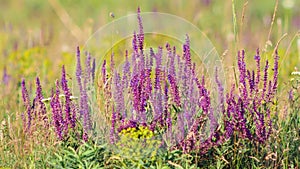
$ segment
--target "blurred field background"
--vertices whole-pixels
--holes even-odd
[[[253,0],[249,1],[243,0],[187,0],[163,1],[159,0],[129,1],[93,0],[89,1],[75,0],[0,0],[0,72],[1,82],[0,121],[8,117],[15,119],[23,110],[21,98],[20,82],[22,78],[27,78],[27,85],[32,87],[30,93],[34,92],[33,86],[35,76],[40,76],[44,91],[49,91],[46,96],[50,94],[50,89],[54,86],[54,82],[59,76],[62,65],[66,65],[67,70],[70,74],[70,78],[74,76],[76,46],[83,46],[89,37],[100,27],[114,20],[135,12],[139,5],[143,12],[156,12],[169,13],[183,18],[191,22],[204,32],[216,47],[224,62],[225,70],[232,73],[237,51],[245,48],[248,62],[254,64],[253,57],[258,47],[262,51],[264,57],[271,57],[275,46],[279,42],[278,50],[280,55],[279,94],[286,97],[285,83],[291,78],[290,74],[296,68],[300,69],[300,0]],[[116,18],[110,17],[111,12]]]

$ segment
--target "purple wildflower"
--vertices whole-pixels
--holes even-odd
[[[76,75],[76,76],[79,89],[80,93],[80,96],[82,96],[83,92],[83,87],[81,78],[82,74],[81,60],[80,57],[80,50],[78,46],[77,48],[77,54],[76,52],[77,60]],[[82,118],[84,110],[82,99],[80,97],[80,118]]]
[[[176,102],[176,106],[180,107],[181,105],[179,91],[176,81],[174,77],[170,75],[168,75],[168,79],[170,84],[170,86],[172,90],[173,100],[175,104]]]
[[[24,105],[26,109],[27,117],[27,125],[26,123],[26,119],[24,114],[22,115],[23,125],[28,127],[25,128],[26,132],[27,131],[30,129],[32,117],[31,112],[31,105],[29,96],[28,92],[26,88],[25,81],[25,79],[22,79],[21,88],[22,86],[22,94]]]
[[[152,67],[153,65],[153,58],[155,58],[155,54],[152,47],[150,47],[149,52],[149,59],[150,63],[149,61],[149,66]]]
[[[247,76],[246,71],[245,54],[245,52],[243,49],[241,53],[239,50],[238,55],[238,65],[240,76],[239,81],[240,79],[240,91],[243,96],[243,98],[244,106],[247,107],[248,105],[248,93],[246,84],[246,80]]]
[[[225,129],[225,138],[228,139],[232,136],[234,130],[235,122],[236,121],[231,120],[234,113],[235,113],[234,98],[233,91],[234,93],[235,87],[236,86],[232,85],[231,92],[226,95],[226,99],[227,107],[226,111],[227,113],[224,112],[225,122],[224,121]]]
[[[274,95],[277,89],[278,74],[278,65],[279,57],[277,49],[276,49],[275,53],[274,64],[274,71],[273,82],[273,86],[272,91],[273,89],[273,93]]]
[[[190,46],[190,42],[189,37],[190,36],[186,35],[186,41],[184,45],[183,46],[183,53],[184,51],[183,57],[186,63],[185,63],[188,67],[190,70],[192,66],[191,59]]]
[[[40,101],[43,99],[42,91],[42,88],[40,82],[39,77],[36,77],[36,98],[39,102]]]
[[[169,64],[168,69],[169,67],[168,73],[175,77],[176,77],[175,66],[176,49],[176,48],[174,45],[173,49],[173,53],[169,47],[168,52],[169,60]]]
[[[83,114],[83,123],[84,129],[87,134],[88,130],[89,132],[91,128],[91,120],[89,108],[88,102],[88,98],[87,89],[88,81],[87,76],[84,80],[83,87],[81,92],[80,99],[82,106],[83,110],[82,108]]]
[[[140,108],[139,109],[140,105],[140,94],[138,86],[139,84],[139,76],[137,75],[135,76],[131,79],[130,84],[131,91],[133,98],[133,107],[136,113],[138,113]]]
[[[147,93],[147,89],[145,85],[146,83],[144,71],[142,71],[139,78],[140,79],[139,82],[138,89],[140,97],[139,105],[139,109],[138,113],[141,115],[139,117],[141,121],[142,119],[142,123],[145,123],[146,121],[146,111],[145,113],[147,101],[149,98],[149,93]]]
[[[76,75],[79,88],[80,92],[80,117],[83,118],[83,124],[84,132],[85,136],[87,136],[87,132],[91,129],[91,122],[90,118],[88,102],[88,98],[87,91],[86,91],[89,79],[88,74],[90,73],[88,69],[86,69],[83,84],[82,83],[82,72],[80,54],[80,50],[78,46],[77,48],[77,62]],[[90,64],[91,63],[87,61],[86,64]],[[89,60],[88,58],[87,60]]]
[[[262,95],[260,100],[264,98],[265,93],[267,89],[268,77],[268,70],[269,66],[268,61],[267,59],[265,66],[264,72],[263,87]]]
[[[154,98],[152,100],[153,107],[154,111],[155,115],[154,113],[154,118],[155,120],[154,119],[155,124],[158,123],[163,123],[162,118],[164,110],[164,101],[166,100],[163,100],[163,96],[161,92],[162,91],[156,91],[158,92],[154,93]]]
[[[103,84],[105,84],[107,79],[106,75],[107,77],[106,72],[106,60],[104,60],[102,66],[102,80]]]
[[[251,97],[253,94],[254,89],[255,91],[255,73],[253,69],[252,73],[252,75],[250,71],[251,70],[247,70],[248,80],[250,92]]]
[[[224,91],[223,84],[222,86],[220,79],[219,81],[218,73],[218,69],[216,68],[215,76],[215,80],[218,87],[219,101],[220,112],[224,112],[225,110],[224,99],[225,101],[224,95]]]
[[[170,133],[169,137],[171,137],[172,127],[172,122],[171,115],[169,109],[168,98],[169,100],[168,91],[168,85],[166,81],[165,83],[164,98],[164,110],[166,114],[166,122],[168,130],[169,134]]]
[[[68,87],[66,76],[66,73],[64,65],[63,64],[62,71],[61,84],[63,92],[64,92],[65,98],[65,125],[65,129],[64,129],[67,134],[68,132],[68,127],[70,123],[71,125],[71,126],[75,126],[75,124],[72,124],[74,121],[74,119],[72,119],[71,114],[71,98],[70,100],[71,95],[70,91]]]
[[[162,56],[162,49],[163,48],[159,47],[158,53],[157,53],[155,58],[156,60],[155,76],[155,80],[154,87],[156,90],[161,90],[161,72]]]
[[[122,83],[124,84],[124,88],[127,88],[129,84],[129,80],[131,72],[130,71],[130,63],[128,59],[128,52],[126,49],[126,53],[125,58],[126,56],[125,60],[126,59],[124,64],[123,66],[123,70],[122,74],[123,72],[123,76]]]
[[[84,132],[82,138],[86,143],[88,140],[88,136],[87,132]]]
[[[139,6],[137,12],[137,16],[139,27],[139,34],[137,36],[139,44],[139,48],[141,52],[143,52],[144,34],[143,30],[142,19],[140,13],[141,15],[141,12]]]
[[[252,136],[249,129],[246,126],[246,121],[247,123],[245,116],[246,111],[244,105],[242,98],[239,97],[238,100],[236,107],[237,105],[237,112],[236,112],[238,116],[237,119],[238,126],[237,126],[240,132],[242,132],[242,138],[246,138],[251,139],[252,137]]]
[[[62,108],[61,103],[59,98],[60,92],[59,86],[59,82],[57,79],[56,84],[56,91],[51,100],[50,105],[52,109],[52,117],[53,123],[55,127],[56,133],[59,139],[62,140],[63,138],[63,129],[64,123],[62,113]]]
[[[124,119],[126,114],[125,113],[125,105],[124,100],[123,87],[123,83],[122,85],[120,74],[115,71],[115,73],[113,77],[113,83],[115,88],[113,90],[113,97],[116,103],[116,114],[115,112],[116,119]],[[122,118],[120,118],[121,116],[119,115],[122,115]]]
[[[92,79],[94,82],[95,78],[96,65],[96,61],[94,57],[92,63],[92,71],[91,69],[92,73],[91,71],[92,75]]]
[[[78,105],[72,102],[71,103],[71,128],[73,128],[74,129],[76,125],[76,123],[77,115],[76,115],[79,110],[79,109]]]
[[[82,87],[81,84],[81,80],[82,70],[81,65],[80,52],[79,45],[77,48],[76,56],[77,60],[76,75],[77,81],[80,89]]]
[[[257,49],[257,52],[255,56],[254,57],[255,61],[256,59],[256,69],[257,67],[256,75],[256,79],[255,84],[256,92],[258,90],[260,79],[260,60],[259,49]]]
[[[266,132],[265,123],[264,116],[262,112],[257,112],[258,120],[256,122],[256,135],[258,139],[259,142],[262,143],[266,140],[265,135],[266,137]]]
[[[182,141],[183,140],[185,135],[184,120],[183,115],[182,113],[178,113],[177,116],[177,133],[176,137],[178,142]]]
[[[115,67],[114,58],[114,54],[112,51],[110,59],[110,66],[111,72],[114,72]]]
[[[131,59],[135,59],[135,56],[138,52],[137,40],[137,36],[135,31],[133,34],[132,45],[134,51],[133,58]]]
[[[85,78],[86,78],[88,83],[92,82],[91,81],[92,75],[91,60],[91,57],[90,53],[86,53],[86,57],[85,70]]]
[[[38,113],[39,119],[41,116],[44,122],[45,127],[48,127],[49,123],[48,125],[48,119],[46,114],[47,112],[45,104],[42,102],[42,98],[43,100],[44,98],[42,94],[42,89],[39,78],[37,76],[36,81],[36,95],[35,99],[36,105],[34,106],[38,107],[37,111],[39,111]]]

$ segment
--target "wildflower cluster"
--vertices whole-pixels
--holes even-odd
[[[278,61],[279,57],[276,51],[275,55],[274,68],[273,78],[269,80],[269,63],[267,59],[266,61],[263,73],[263,78],[261,78],[261,58],[258,49],[254,58],[256,61],[256,70],[251,71],[246,69],[245,56],[245,51],[238,52],[239,85],[238,86],[239,94],[234,94],[235,86],[233,85],[230,92],[226,94],[226,108],[223,110],[225,130],[225,138],[229,138],[235,133],[237,133],[238,137],[243,139],[247,138],[256,142],[263,143],[268,139],[271,133],[272,129],[272,122],[271,117],[272,105],[274,105],[274,97],[277,89],[278,69]]]
[[[144,35],[141,14],[138,8],[139,33],[133,33],[131,56],[127,50],[125,54],[125,61],[120,71],[115,65],[113,52],[111,56],[109,68],[107,60],[103,60],[97,91],[103,94],[100,101],[104,102],[100,108],[104,108],[104,116],[109,116],[110,124],[110,143],[116,145],[124,145],[124,140],[132,139],[138,141],[142,139],[150,140],[155,136],[161,136],[160,146],[165,146],[172,149],[180,149],[186,152],[197,150],[201,153],[206,153],[211,147],[222,144],[227,140],[234,138],[251,140],[258,143],[263,143],[267,141],[272,131],[271,111],[277,89],[279,55],[275,52],[273,77],[270,79],[268,70],[270,66],[267,60],[261,73],[261,58],[258,49],[254,58],[256,62],[256,70],[247,70],[245,59],[245,51],[239,51],[237,61],[239,76],[237,85],[232,85],[230,92],[226,93],[217,73],[215,79],[219,93],[218,106],[215,110],[211,104],[212,100],[210,93],[206,86],[205,77],[198,78],[196,64],[192,62],[189,36],[187,36],[182,47],[183,51],[181,57],[177,52],[177,48],[167,43],[165,47],[151,48],[147,52],[144,47]],[[39,79],[37,77],[36,84],[37,88],[33,106],[31,105],[24,79],[22,83],[23,100],[27,111],[22,115],[25,129],[29,131],[32,124],[32,118],[38,118],[44,122],[45,127],[54,126],[58,138],[62,140],[68,133],[70,129],[74,129],[77,120],[81,119],[83,126],[83,139],[87,141],[89,132],[92,128],[90,98],[89,90],[95,79],[95,69],[96,63],[88,52],[86,55],[85,70],[82,70],[79,47],[77,50],[77,57],[76,78],[79,91],[79,103],[73,101],[67,82],[65,69],[63,66],[61,81],[56,80],[56,87],[53,91],[50,100],[52,115],[48,117]],[[215,118],[214,114],[223,114],[222,122],[218,122]],[[210,133],[206,138],[203,132],[208,131],[204,124],[210,124]],[[64,102],[60,98],[62,93],[64,97]]]
[[[25,108],[25,112],[23,113],[22,114],[23,127],[24,131],[29,132],[30,132],[33,120],[34,121],[38,121],[42,119],[43,119],[43,123],[44,127],[48,128],[49,126],[48,118],[47,115],[46,106],[42,100],[44,99],[42,93],[42,89],[39,78],[37,76],[36,81],[36,96],[33,100],[33,103],[31,103],[31,100],[26,86],[24,78],[21,83],[22,92],[22,96]]]
[[[272,130],[271,109],[277,88],[278,70],[278,63],[279,55],[275,52],[275,57],[273,78],[269,81],[269,61],[266,62],[263,72],[263,77],[261,77],[261,58],[258,50],[254,58],[256,62],[257,69],[252,71],[247,69],[245,59],[245,51],[238,52],[238,70],[239,74],[238,83],[238,94],[235,93],[236,86],[233,85],[230,92],[226,94],[216,72],[215,81],[218,87],[219,95],[219,105],[218,112],[215,112],[211,105],[211,99],[210,92],[205,86],[205,78],[199,79],[196,73],[196,65],[191,60],[190,43],[188,35],[183,46],[183,56],[177,55],[176,47],[171,47],[169,43],[165,45],[165,52],[163,47],[158,47],[157,52],[151,47],[148,54],[144,48],[144,37],[140,14],[138,9],[138,18],[140,30],[138,34],[133,33],[131,61],[129,61],[128,51],[126,51],[122,72],[120,72],[115,68],[113,54],[111,58],[110,62],[110,66],[111,73],[108,72],[106,61],[103,62],[102,69],[102,83],[106,84],[104,93],[106,100],[106,113],[111,113],[111,143],[115,143],[118,137],[118,133],[133,129],[141,126],[149,128],[154,133],[160,133],[165,139],[163,144],[188,152],[197,149],[204,153],[213,146],[220,144],[236,135],[242,139],[254,140],[255,142],[264,143],[269,137]],[[203,137],[204,125],[209,121],[211,132],[207,139]],[[219,125],[213,113],[223,114],[223,120]],[[224,124],[224,130],[215,131],[216,127],[220,128]]]
[[[200,136],[205,123],[209,119],[214,120],[213,112],[211,106],[210,93],[206,87],[204,77],[200,80],[196,74],[196,64],[191,61],[190,41],[187,35],[183,48],[183,56],[178,55],[176,51],[176,47],[171,47],[169,43],[165,45],[165,52],[163,47],[158,47],[157,52],[151,47],[148,54],[144,48],[144,36],[140,13],[138,9],[138,18],[140,30],[138,34],[134,33],[132,41],[132,48],[131,61],[129,60],[128,51],[126,51],[125,62],[120,73],[114,66],[114,59],[112,54],[110,62],[110,69],[107,69],[107,63],[105,59],[102,65],[102,85],[104,89],[105,107],[106,114],[111,114],[111,143],[115,143],[118,137],[118,133],[126,131],[133,128],[146,127],[154,133],[159,134],[166,138],[163,144],[168,145],[178,146],[186,151],[192,150],[197,147],[196,142],[200,143],[200,141],[205,139]],[[188,143],[193,141],[193,144]]]
[[[66,77],[66,71],[64,65],[62,68],[61,80],[56,80],[55,85],[55,89],[52,90],[51,98],[44,98],[42,92],[42,88],[38,76],[36,79],[36,96],[33,101],[32,106],[30,99],[25,83],[24,78],[21,83],[23,100],[26,110],[22,115],[24,130],[28,133],[30,132],[33,120],[37,118],[37,122],[42,121],[45,128],[54,127],[56,134],[58,139],[62,140],[70,135],[70,130],[76,133],[75,128],[78,120],[82,119],[83,123],[83,133],[82,137],[86,142],[88,138],[88,133],[91,128],[91,122],[89,109],[88,102],[87,89],[87,85],[91,83],[94,78],[95,74],[95,60],[94,60],[91,68],[91,59],[90,55],[87,55],[86,68],[85,74],[82,75],[80,61],[80,52],[78,47],[77,54],[77,58],[78,62],[77,69],[77,80],[80,90],[79,105],[76,101],[77,97],[72,96],[71,91],[68,85],[68,81]],[[47,113],[47,105],[50,101],[51,114]],[[80,78],[84,75],[84,79],[83,85]]]

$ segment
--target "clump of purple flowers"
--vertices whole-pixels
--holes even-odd
[[[108,76],[107,61],[104,61],[102,67],[102,81],[104,88],[104,93],[106,100],[107,109],[107,113],[111,112],[111,141],[113,144],[119,132],[130,127],[146,126],[151,130],[165,136],[168,143],[181,148],[186,152],[197,147],[196,142],[205,139],[200,136],[208,116],[213,118],[210,97],[210,93],[206,87],[204,77],[200,80],[196,74],[196,65],[191,60],[190,41],[187,35],[183,48],[183,56],[177,54],[175,46],[171,48],[170,44],[166,44],[165,48],[159,46],[156,52],[152,47],[147,54],[144,48],[144,36],[142,23],[139,9],[138,8],[139,33],[133,35],[131,61],[129,61],[127,50],[124,63],[121,71],[118,71],[114,66],[113,54],[111,60],[110,76]],[[190,141],[194,142],[192,144],[188,143]]]
[[[91,121],[89,111],[87,95],[87,85],[94,79],[95,73],[95,60],[90,68],[89,66],[92,58],[88,55],[86,63],[86,73],[84,74],[83,83],[81,83],[81,79],[82,75],[80,61],[80,52],[78,47],[77,54],[78,63],[77,70],[77,81],[80,88],[80,93],[79,97],[73,97],[71,93],[66,75],[66,71],[64,65],[62,68],[61,80],[56,80],[55,85],[55,89],[52,90],[52,94],[50,98],[44,98],[42,92],[42,88],[38,76],[36,79],[36,96],[33,101],[32,106],[30,99],[25,83],[24,78],[21,83],[23,100],[25,106],[26,112],[22,113],[22,117],[24,129],[25,133],[30,133],[32,129],[31,128],[34,119],[37,119],[37,122],[43,121],[44,127],[48,128],[50,127],[54,127],[58,139],[62,140],[70,135],[70,131],[76,132],[75,129],[78,120],[82,119],[83,123],[83,133],[82,137],[86,142],[88,138],[88,133],[90,129],[91,125]],[[50,102],[51,114],[47,114],[47,103]],[[76,101],[79,98],[79,107]]]
[[[273,102],[277,90],[278,70],[278,63],[279,57],[276,51],[275,55],[272,80],[269,77],[269,61],[266,62],[261,73],[261,58],[258,49],[254,58],[256,62],[256,70],[249,70],[246,66],[244,50],[238,52],[238,68],[239,76],[237,85],[232,85],[230,92],[226,93],[217,73],[215,79],[219,96],[218,100],[219,106],[216,110],[212,108],[210,92],[206,86],[205,77],[198,77],[195,63],[191,60],[190,42],[188,34],[182,47],[183,53],[181,57],[178,53],[176,48],[167,43],[164,48],[160,46],[156,49],[150,48],[148,53],[144,48],[144,35],[141,14],[138,8],[139,33],[133,33],[131,59],[127,50],[125,54],[125,61],[120,70],[115,67],[114,54],[111,55],[110,64],[110,69],[108,69],[108,63],[105,59],[101,68],[101,76],[99,86],[104,96],[104,112],[111,122],[110,135],[110,142],[114,145],[118,140],[118,135],[122,130],[142,126],[149,128],[154,134],[163,136],[162,144],[172,149],[180,149],[186,152],[197,150],[203,154],[213,147],[233,138],[250,140],[257,143],[263,143],[267,141],[272,131],[272,123],[271,114]],[[92,127],[90,97],[89,89],[95,78],[95,60],[91,61],[91,55],[87,52],[84,72],[82,69],[79,46],[76,54],[77,58],[76,77],[79,90],[79,103],[74,101],[67,81],[65,68],[63,65],[61,81],[57,80],[50,99],[51,115],[48,115],[39,78],[36,79],[36,94],[32,106],[24,79],[21,84],[24,104],[26,109],[22,116],[25,131],[29,133],[34,119],[40,119],[46,128],[54,127],[58,138],[62,140],[68,136],[69,131],[76,127],[76,121],[81,120],[83,125],[83,132],[82,137],[86,142]],[[206,122],[210,122],[210,133],[206,138],[204,136]],[[223,114],[222,121],[218,123],[213,114]]]
[[[89,105],[89,97],[88,90],[93,83],[93,82],[95,78],[95,71],[96,63],[94,58],[92,62],[92,58],[90,54],[91,53],[86,53],[85,67],[84,71],[82,70],[81,61],[81,53],[79,47],[77,47],[76,57],[77,57],[76,75],[77,85],[78,85],[80,98],[79,99],[79,110],[80,118],[83,124],[83,138],[86,142],[87,141],[89,133],[90,132],[92,128],[91,115],[91,108]]]
[[[71,95],[69,88],[67,84],[66,73],[63,65],[62,73],[61,85],[58,79],[55,84],[56,86],[55,90],[50,98],[44,98],[42,92],[42,88],[38,76],[36,79],[36,96],[33,101],[32,106],[31,103],[28,92],[26,88],[25,81],[23,78],[22,83],[22,94],[24,103],[26,110],[26,114],[22,114],[23,123],[26,133],[30,133],[32,129],[31,127],[34,119],[36,123],[43,121],[44,127],[48,128],[53,126],[56,132],[58,138],[61,140],[68,135],[68,130],[75,127],[76,115],[75,103],[70,100]],[[52,111],[51,115],[47,114],[46,102],[50,102],[50,106]],[[63,102],[62,96],[65,98]],[[65,94],[61,94],[62,91]]]
[[[213,146],[218,145],[229,139],[237,132],[238,138],[252,140],[262,143],[268,139],[272,131],[271,108],[270,108],[276,92],[278,75],[278,56],[277,51],[275,57],[273,80],[268,80],[268,74],[269,64],[267,60],[263,72],[263,78],[261,78],[261,70],[259,49],[255,57],[257,70],[252,72],[246,68],[245,57],[245,51],[238,52],[238,69],[239,75],[238,90],[238,94],[235,94],[235,86],[233,85],[230,92],[225,95],[225,91],[216,73],[215,81],[218,87],[219,95],[219,104],[218,113],[224,116],[222,123],[218,124],[214,116],[213,109],[211,105],[211,98],[209,90],[205,86],[205,79],[203,75],[200,80],[196,74],[196,65],[191,60],[190,43],[188,35],[183,46],[183,56],[177,55],[176,47],[171,47],[170,44],[166,44],[165,48],[159,46],[156,52],[152,47],[148,54],[144,48],[144,36],[142,23],[139,8],[138,10],[139,33],[134,33],[132,41],[132,48],[131,61],[129,61],[128,55],[128,51],[126,51],[124,64],[121,71],[117,70],[114,65],[113,54],[110,61],[111,63],[111,73],[108,72],[106,59],[103,63],[102,68],[102,81],[104,88],[104,93],[106,100],[106,113],[111,113],[111,128],[110,133],[111,143],[115,142],[119,132],[128,128],[134,128],[140,126],[146,126],[155,133],[159,133],[166,137],[166,143],[174,148],[182,149],[185,153],[196,149],[204,153]],[[211,126],[211,132],[207,139],[203,137],[204,126],[209,119]],[[219,130],[224,124],[224,131]],[[216,125],[220,126],[215,130]]]
[[[42,119],[44,127],[48,128],[49,126],[49,122],[48,120],[46,106],[42,100],[44,99],[43,97],[41,83],[40,85],[40,80],[37,76],[36,81],[36,95],[34,99],[32,105],[26,86],[24,78],[21,83],[22,92],[22,96],[24,104],[26,110],[22,115],[23,127],[24,131],[29,132],[31,132],[32,122],[35,120],[41,121]]]
[[[263,69],[263,77],[261,77],[261,58],[258,49],[254,58],[256,62],[256,70],[251,71],[246,68],[245,57],[245,51],[238,52],[238,61],[239,79],[239,83],[238,88],[239,94],[234,93],[235,88],[234,84],[231,89],[231,92],[226,95],[226,101],[227,107],[222,111],[224,116],[225,134],[225,138],[229,138],[236,133],[239,138],[252,140],[259,143],[264,143],[269,137],[272,131],[271,107],[275,104],[273,101],[277,90],[278,70],[278,63],[279,57],[277,51],[275,52],[274,65],[273,71],[274,70],[273,76],[270,80],[268,71],[270,66],[268,60],[266,60],[265,65]]]
[[[57,80],[56,79],[55,87],[56,85],[54,92],[53,90],[52,96],[50,101],[50,105],[52,110],[52,123],[55,128],[56,133],[59,139],[61,139],[61,140],[67,136],[68,136],[70,128],[71,129],[75,129],[77,117],[77,108],[76,102],[72,101],[71,99],[71,95],[70,90],[67,83],[65,67],[63,65],[62,70],[62,74],[61,81]],[[61,99],[62,96],[65,99]]]

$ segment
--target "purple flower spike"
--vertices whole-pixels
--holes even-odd
[[[269,66],[268,61],[267,59],[265,66],[264,72],[263,87],[262,96],[260,100],[264,98],[265,93],[267,89],[268,77],[268,70]]]
[[[139,78],[137,74],[136,76],[135,76],[131,79],[130,84],[131,91],[133,98],[133,107],[136,113],[138,113],[140,108],[139,109],[140,105],[140,94],[138,86],[139,85],[139,81],[138,77]]]
[[[67,134],[68,132],[68,127],[70,123],[72,127],[76,125],[72,124],[74,121],[74,119],[72,119],[71,114],[71,102],[70,95],[71,97],[70,91],[67,84],[66,73],[64,65],[63,64],[62,70],[62,74],[61,83],[62,89],[64,93],[65,97],[65,129],[64,129]]]
[[[181,105],[179,92],[177,84],[174,77],[170,75],[168,75],[168,79],[172,90],[173,100],[175,104],[176,102],[176,106],[180,107]]]
[[[102,80],[103,84],[105,84],[107,79],[106,74],[106,60],[104,60],[102,66]]]
[[[244,106],[247,107],[248,105],[248,94],[246,82],[247,75],[246,72],[247,72],[246,69],[245,56],[245,52],[243,49],[241,53],[239,50],[238,55],[238,65],[240,76],[239,81],[240,79],[240,84],[241,86],[239,87],[240,91],[243,96],[243,98]]]
[[[114,72],[115,67],[114,58],[114,54],[112,51],[110,59],[110,66],[111,72]]]
[[[24,105],[26,109],[27,117],[27,125],[26,122],[26,118],[24,114],[22,114],[23,125],[24,125],[25,131],[28,131],[30,129],[32,117],[31,112],[31,105],[29,96],[28,92],[26,88],[25,81],[25,79],[22,79],[21,88],[22,86],[22,94]],[[25,126],[26,126],[28,127],[25,128]]]
[[[85,70],[85,78],[86,78],[88,83],[92,82],[91,81],[92,75],[91,60],[91,57],[90,53],[86,53],[86,57]]]
[[[186,35],[186,41],[184,45],[183,44],[183,48],[184,54],[183,55],[185,62],[185,63],[188,67],[190,70],[192,67],[191,59],[190,46],[190,42],[189,37],[190,36]]]
[[[140,13],[141,15],[141,13],[139,6],[137,12],[137,16],[139,27],[139,34],[137,35],[139,44],[139,48],[141,52],[143,52],[144,38],[144,34],[143,30],[142,19]]]
[[[114,88],[113,93],[113,97],[116,103],[116,111],[115,113],[116,119],[120,119],[121,115],[122,115],[122,119],[125,118],[125,106],[124,99],[123,88],[124,88],[122,84],[123,84],[121,80],[120,74],[115,71],[115,73],[113,77]]]
[[[76,56],[77,60],[76,75],[77,81],[80,89],[82,87],[81,84],[81,80],[82,70],[81,65],[80,52],[79,45],[77,48]]]
[[[39,111],[38,114],[39,118],[42,118],[44,122],[45,127],[48,127],[49,126],[48,122],[46,106],[45,105],[42,101],[42,99],[44,99],[43,95],[42,94],[42,88],[40,82],[40,80],[37,76],[36,81],[36,98],[35,96],[36,107],[38,107],[37,111]]]
[[[154,88],[158,91],[162,90],[161,89],[161,73],[162,73],[161,71],[162,67],[161,69],[162,59],[162,48],[160,47],[159,46],[159,50],[157,54],[156,55],[155,59],[156,61],[155,76]]]
[[[168,92],[168,85],[166,81],[165,83],[164,98],[165,98],[164,101],[164,110],[166,114],[166,125],[167,123],[168,132],[170,133],[169,137],[171,137],[172,127],[172,122],[171,115],[169,111],[169,107],[168,100],[169,99]]]
[[[124,88],[127,88],[129,84],[129,80],[131,72],[130,71],[130,63],[128,59],[128,52],[126,49],[126,58],[123,68],[123,77],[122,81],[124,85]]]
[[[92,66],[92,73],[91,71],[92,75],[92,81],[96,80],[95,79],[96,63],[95,57],[94,59],[93,57]]]
[[[41,86],[39,77],[36,77],[36,99],[39,99],[36,101],[41,101],[43,98],[42,91],[42,87]]]
[[[71,120],[71,128],[73,128],[74,129],[76,125],[77,113],[79,109],[77,104],[71,102],[71,111],[72,115]]]
[[[83,125],[84,131],[86,135],[86,137],[88,132],[91,128],[91,124],[89,110],[88,101],[88,97],[86,89],[90,78],[88,78],[87,74],[90,73],[87,69],[85,73],[86,75],[85,77],[84,75],[83,84],[82,81],[82,72],[80,54],[80,50],[78,46],[77,49],[77,65],[76,72],[77,82],[79,87],[80,95],[80,109],[79,107],[80,114],[80,118],[83,118]],[[86,61],[86,64],[90,63],[90,61],[91,60],[87,59],[89,62],[87,63]]]
[[[216,67],[215,80],[216,81],[218,88],[219,98],[220,112],[222,112],[222,114],[225,110],[224,99],[225,101],[224,94],[224,90],[223,85],[222,85],[220,80],[219,79],[218,74],[218,70]]]
[[[81,109],[83,117],[83,122],[84,132],[88,133],[91,129],[92,125],[91,127],[91,122],[90,111],[88,101],[87,86],[88,78],[87,80],[85,77],[83,86],[80,96],[80,104],[82,105],[82,109]]]
[[[256,77],[255,86],[256,90],[258,90],[260,79],[260,67],[261,69],[260,64],[260,60],[259,49],[257,49],[257,52],[255,56],[254,57],[255,61],[256,59],[256,66],[257,70],[256,73]]]
[[[88,136],[87,132],[84,132],[82,138],[86,143],[88,140]]]
[[[135,57],[135,56],[138,52],[137,38],[136,32],[133,33],[132,45],[134,52],[133,60]]]
[[[59,86],[59,82],[57,79],[56,84],[56,90],[54,95],[51,100],[50,105],[52,109],[52,117],[53,123],[55,127],[57,136],[61,141],[63,138],[64,123],[62,113],[62,108],[61,103],[59,98],[60,92]]]
[[[275,55],[274,61],[275,59],[274,64],[274,71],[273,82],[273,86],[272,91],[273,89],[273,93],[274,95],[277,89],[278,74],[278,65],[279,57],[277,49],[276,48]]]

